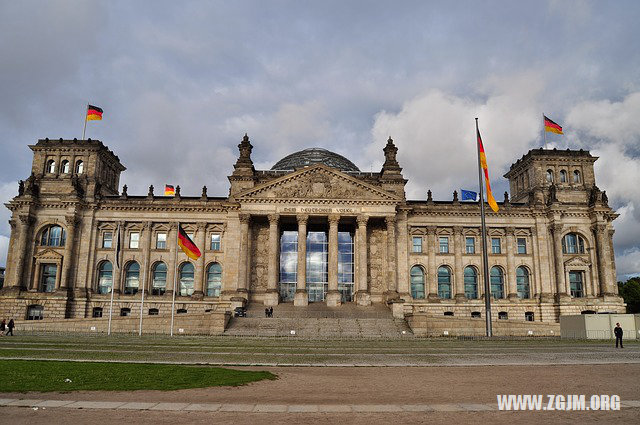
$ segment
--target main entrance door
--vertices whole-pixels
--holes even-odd
[[[328,240],[326,231],[309,231],[307,235],[306,281],[309,302],[321,302],[325,300],[326,295],[328,288]]]

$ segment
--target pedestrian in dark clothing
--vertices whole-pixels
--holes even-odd
[[[3,334],[6,328],[6,319],[3,319],[0,323],[0,333],[2,333]]]
[[[620,348],[623,348],[622,340],[623,334],[623,330],[618,322],[617,324],[616,322],[616,326],[614,329],[614,334],[616,338],[616,348],[618,348],[618,343],[620,344]]]
[[[269,316],[269,308],[265,308],[265,318],[268,318]]]
[[[13,330],[15,326],[13,318],[12,320],[11,318],[7,326],[8,330],[6,334],[8,337],[9,333],[12,337],[13,335]]]
[[[269,317],[271,317],[272,319],[273,315],[273,307],[269,307]]]

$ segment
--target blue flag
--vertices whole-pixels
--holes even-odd
[[[461,197],[462,201],[473,201],[478,202],[479,200],[479,195],[477,192],[461,189]]]

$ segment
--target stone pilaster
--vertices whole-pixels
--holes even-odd
[[[202,254],[195,262],[194,289],[193,298],[200,299],[204,296],[203,286],[204,276],[204,258],[205,246],[206,224],[205,222],[199,222],[197,225],[197,230],[194,243],[200,249]]]
[[[248,271],[249,253],[249,232],[250,214],[240,214],[239,217],[240,225],[239,258],[237,259],[238,275],[238,279],[236,288],[239,293],[247,293],[249,286],[249,275]]]
[[[308,215],[297,215],[298,230],[297,273],[296,291],[294,299],[294,306],[304,306],[308,305],[308,294],[306,288],[306,249],[307,229]]]
[[[114,258],[113,267],[113,291],[115,295],[121,294],[121,278],[123,274],[123,269],[124,265],[122,259],[122,251],[120,254],[120,258]],[[121,250],[124,250],[125,244],[126,242],[124,238],[125,232],[125,222],[119,222],[116,229],[117,235],[116,234],[113,242],[117,244],[119,239],[120,243]],[[116,265],[119,264],[119,267]]]
[[[505,273],[505,289],[509,300],[515,302],[518,300],[517,292],[514,251],[515,247],[515,228],[511,227],[506,227],[506,243],[507,265],[507,269]]]
[[[19,220],[18,227],[19,229],[17,245],[17,253],[14,272],[12,280],[9,284],[16,289],[14,290],[19,290],[26,287],[22,280],[24,273],[24,266],[27,253],[27,249],[28,236],[31,226],[35,220],[30,214],[21,214],[18,216]]]
[[[554,224],[550,227],[553,234],[554,264],[556,285],[556,298],[559,300],[568,300],[570,297],[570,289],[566,286],[565,275],[563,260],[562,243],[563,224]]]
[[[427,238],[428,270],[426,271],[427,299],[431,301],[439,301],[438,295],[437,280],[436,257],[437,242],[436,237],[437,226],[427,226]]]
[[[356,301],[358,305],[370,305],[371,303],[368,285],[368,266],[367,243],[367,223],[369,218],[365,215],[357,216],[358,234],[357,241],[358,263],[358,288],[356,294]]]
[[[178,245],[177,244],[177,238],[178,224],[173,222],[170,226],[167,238],[167,242],[170,252],[170,256],[168,260],[167,278],[166,285],[165,297],[172,297],[174,289],[177,279],[177,263],[176,261]]]
[[[462,232],[463,228],[459,226],[455,226],[453,229],[454,233],[454,262],[455,266],[454,275],[454,286],[455,300],[458,302],[465,302],[466,300],[464,285],[464,275],[462,259],[462,250],[464,245],[462,239]]]
[[[339,216],[331,215],[329,218],[328,258],[328,291],[326,301],[328,306],[333,307],[339,306],[341,303],[341,296],[338,290],[338,277],[337,273],[338,261],[338,228]]]
[[[140,291],[145,291],[145,296],[149,293],[148,290],[149,286],[148,284],[150,272],[150,257],[152,245],[153,227],[153,222],[148,221],[143,223],[143,229],[142,249],[143,261],[140,279]]]
[[[397,265],[398,287],[399,296],[404,299],[410,299],[409,284],[408,255],[409,244],[408,233],[407,209],[402,209],[398,212],[397,219],[397,228],[398,232],[397,239]]]
[[[75,215],[69,215],[65,217],[66,223],[66,237],[63,261],[62,269],[61,272],[60,287],[55,290],[66,293],[71,286],[71,275],[72,265],[74,262],[74,258],[73,254],[75,245],[75,233],[79,223],[79,221]]]
[[[279,216],[276,214],[272,214],[268,216],[269,224],[269,251],[267,281],[267,291],[264,300],[264,305],[271,306],[277,305],[279,300],[277,284],[278,280],[279,233],[278,230]]]
[[[609,245],[607,235],[608,232],[607,225],[603,223],[600,223],[593,226],[592,229],[596,237],[597,251],[596,253],[597,257],[599,288],[599,296],[615,296],[615,291],[613,287],[613,283],[610,279],[611,274],[610,266],[613,261],[613,256],[609,249]]]
[[[387,292],[387,300],[391,300],[399,298],[397,287],[398,284],[397,279],[396,254],[397,245],[396,238],[396,228],[395,230],[396,223],[395,216],[386,216],[385,220],[387,231]]]

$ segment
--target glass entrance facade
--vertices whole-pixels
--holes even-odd
[[[326,231],[309,231],[307,235],[306,281],[309,302],[321,302],[325,300],[326,295],[328,288],[328,239]]]
[[[297,231],[282,231],[280,241],[280,273],[279,284],[280,300],[284,302],[293,301],[295,296],[297,276],[297,262],[298,240],[298,232]]]
[[[354,289],[354,243],[353,234],[348,231],[338,231],[338,289],[341,295],[341,302],[349,302],[353,301]]]

